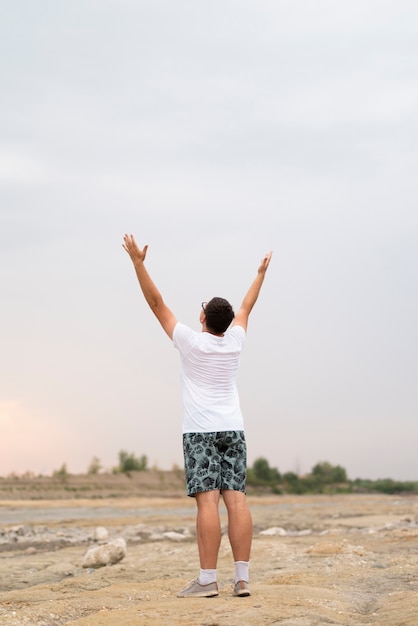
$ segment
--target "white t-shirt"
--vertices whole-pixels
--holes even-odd
[[[242,349],[244,345],[246,333],[243,327],[236,325],[227,330],[222,337],[213,335],[207,332],[197,332],[178,321],[174,329],[173,336],[174,347],[179,350],[181,363],[181,382],[183,406],[183,433],[198,432],[214,432],[244,429],[243,418],[240,407],[238,394],[235,381]]]

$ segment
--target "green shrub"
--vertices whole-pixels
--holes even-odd
[[[132,471],[144,471],[147,469],[148,461],[146,455],[143,455],[139,458],[135,457],[134,453],[128,453],[127,451],[121,450],[119,453],[119,464],[116,471],[123,473],[128,473]]]
[[[68,472],[66,463],[63,463],[63,464],[59,470],[55,470],[53,473],[53,477],[58,479],[63,482],[65,482],[68,478],[69,474]]]
[[[275,468],[271,468],[267,460],[263,457],[259,457],[254,462],[252,467],[247,469],[247,480],[248,484],[257,485],[264,485],[269,486],[276,485],[280,482],[281,478],[279,471]]]
[[[88,474],[93,475],[95,475],[99,473],[102,468],[101,461],[97,458],[99,457],[94,456],[88,468]]]

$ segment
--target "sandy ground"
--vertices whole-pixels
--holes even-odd
[[[418,626],[418,497],[348,496],[248,497],[255,525],[251,568],[251,597],[235,598],[231,596],[233,567],[227,536],[223,536],[218,569],[221,588],[219,597],[208,599],[177,599],[175,593],[197,574],[198,562],[194,535],[194,501],[188,498],[138,498],[113,501],[0,501],[0,523],[3,533],[18,524],[54,531],[64,542],[36,541],[3,545],[0,554],[0,624],[10,626],[26,625],[47,626],[131,626],[159,625],[170,626],[256,626],[267,625],[296,626],[339,625]],[[63,539],[104,525],[114,538],[139,525],[158,531],[190,531],[191,537],[180,542],[164,538],[128,541],[127,555],[120,563],[94,570],[81,568],[88,542],[68,546]],[[274,526],[284,530],[269,531],[277,534],[262,534]],[[225,512],[222,507],[222,524],[226,528]]]

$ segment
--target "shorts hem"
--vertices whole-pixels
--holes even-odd
[[[192,493],[186,492],[186,495],[189,497],[195,498],[197,493],[207,493],[211,491],[219,491],[222,496],[223,491],[236,491],[242,493],[247,494],[246,488],[244,486],[244,489],[238,488],[233,488],[227,487],[222,489],[214,488],[204,489],[196,491]]]

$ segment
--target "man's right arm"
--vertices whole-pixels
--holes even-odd
[[[258,269],[257,275],[245,296],[240,307],[235,316],[232,325],[237,325],[241,326],[246,330],[248,322],[248,318],[251,311],[258,298],[265,276],[268,267],[272,256],[272,252],[270,252],[264,256]]]
[[[144,263],[148,247],[148,244],[141,250],[137,245],[133,235],[125,235],[122,246],[128,253],[132,261],[142,291],[146,301],[154,314],[157,318],[167,335],[172,339],[174,328],[177,322],[176,318],[172,312],[167,306],[164,301],[161,294],[150,277]]]

